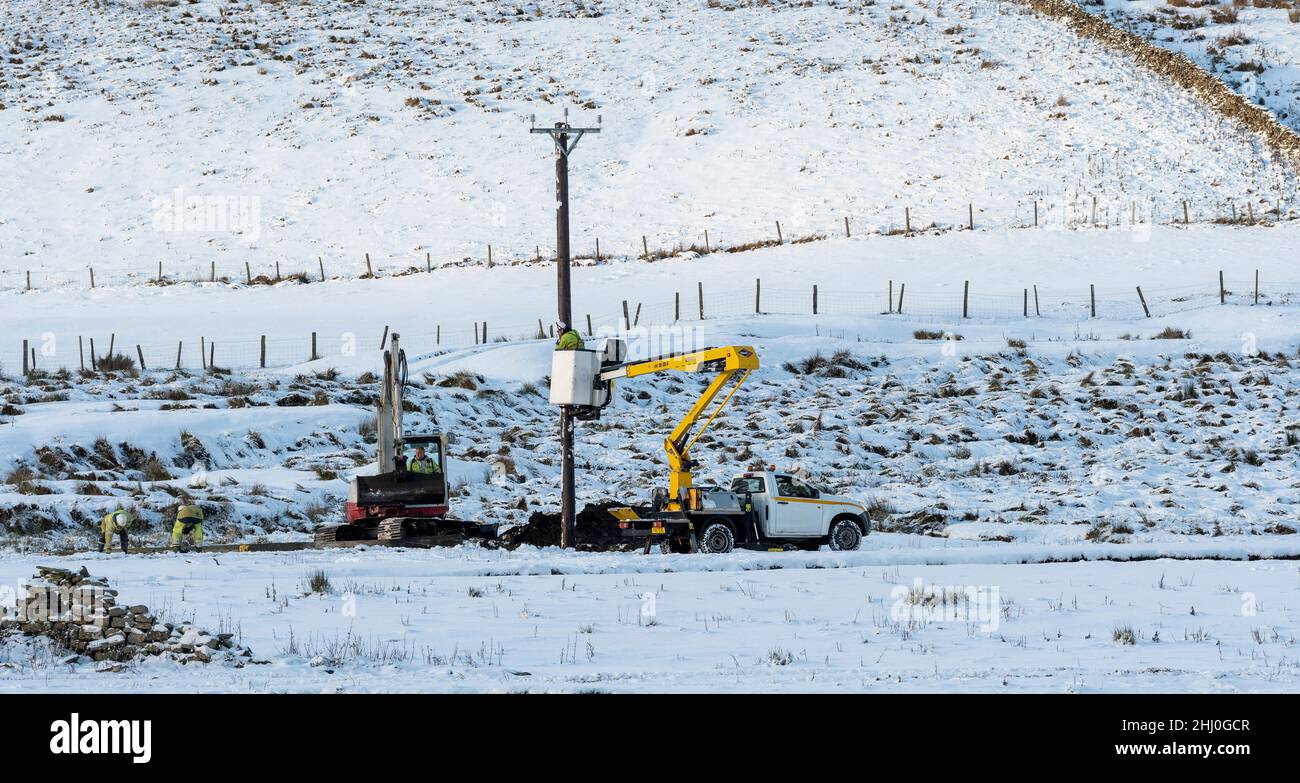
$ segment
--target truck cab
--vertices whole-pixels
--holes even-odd
[[[834,549],[856,549],[871,527],[864,505],[849,498],[829,493],[792,474],[770,470],[745,472],[732,478],[730,492],[751,510],[762,538],[770,540],[786,540],[818,545],[828,544]]]
[[[836,551],[856,550],[871,527],[864,505],[849,498],[828,493],[793,474],[771,469],[744,472],[733,477],[728,489],[701,487],[692,489],[692,495],[699,499],[684,513],[655,513],[643,520],[628,509],[612,509],[626,536],[646,536],[647,550],[657,543],[662,551],[724,553],[736,548],[764,550],[814,549],[826,544]]]

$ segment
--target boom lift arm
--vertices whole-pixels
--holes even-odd
[[[751,346],[724,346],[623,364],[612,368],[603,368],[599,375],[600,381],[611,382],[620,378],[632,378],[662,372],[712,372],[717,374],[664,442],[670,469],[668,497],[666,511],[686,511],[693,482],[692,470],[696,464],[690,457],[691,448],[719,414],[751,372],[759,367],[758,355]],[[715,400],[734,379],[734,384],[697,430],[696,426]]]

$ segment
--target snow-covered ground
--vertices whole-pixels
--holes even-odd
[[[1267,108],[1285,125],[1300,131],[1300,8],[1293,3],[1200,3],[1196,2],[1168,3],[1163,0],[1087,0],[1079,3],[1085,10],[1103,15],[1119,27],[1141,34],[1156,44],[1187,55],[1238,93]]]
[[[1300,580],[1295,560],[1086,562],[1005,565],[997,549],[880,533],[868,552],[698,556],[565,554],[555,550],[486,551],[474,548],[420,552],[368,551],[188,556],[44,558],[40,563],[81,566],[108,577],[125,600],[147,602],[164,621],[188,621],[233,632],[262,661],[238,669],[151,660],[118,673],[96,673],[91,664],[65,665],[46,651],[23,644],[0,648],[0,692],[60,691],[237,692],[646,692],[1149,691],[1215,693],[1295,690],[1300,681],[1295,650]],[[14,585],[33,570],[33,558],[0,555],[0,585]],[[311,593],[308,576],[321,571],[329,578],[329,592]]]
[[[230,278],[300,272],[362,275],[366,252],[380,272],[460,262],[521,261],[550,246],[553,186],[550,142],[529,133],[530,117],[551,124],[570,106],[575,125],[603,120],[602,133],[583,139],[572,164],[576,253],[629,256],[681,244],[727,246],[775,239],[778,220],[785,238],[840,234],[846,215],[857,234],[901,229],[909,207],[913,228],[964,226],[972,204],[979,228],[1032,225],[1035,202],[1042,222],[1063,225],[1180,219],[1184,199],[1202,221],[1228,215],[1229,201],[1262,217],[1280,203],[1291,214],[1296,177],[1253,137],[1119,55],[1013,3],[996,0],[899,0],[889,3],[570,2],[348,2],[166,3],[119,0],[94,4],[11,0],[0,22],[8,53],[0,62],[0,202],[21,207],[0,213],[0,286],[45,288],[88,285],[91,266],[100,285],[153,278],[161,261],[169,279]]]
[[[1289,219],[1296,175],[1253,138],[1125,60],[1010,2],[778,3],[494,3],[103,2],[87,7],[13,0],[0,20],[0,167],[0,245],[0,598],[39,564],[86,566],[164,617],[237,632],[265,663],[201,668],[156,661],[109,675],[25,643],[0,644],[1,690],[1065,690],[1296,691],[1298,362],[1300,228]],[[120,503],[138,511],[137,542],[161,543],[179,502],[202,504],[213,541],[302,540],[315,525],[338,520],[349,476],[374,469],[372,420],[382,333],[398,331],[412,362],[407,429],[449,432],[454,514],[511,526],[559,505],[555,412],[545,401],[555,280],[551,265],[515,263],[548,248],[551,226],[550,150],[527,127],[562,115],[605,123],[574,155],[575,247],[614,257],[574,269],[576,326],[625,333],[635,357],[714,344],[753,344],[764,363],[695,449],[706,482],[761,463],[805,470],[813,482],[868,503],[875,528],[860,551],[667,556],[478,548],[138,556],[48,553],[93,544],[98,516]],[[694,398],[699,378],[657,377],[621,383],[614,408],[578,429],[579,501],[640,500],[663,480],[662,436]],[[150,370],[112,375],[77,373],[90,345],[145,355]],[[735,245],[774,238],[779,219],[786,245],[638,260],[642,246]],[[321,256],[330,281],[244,286],[243,275],[318,273]],[[1212,225],[1231,208],[1252,210],[1263,226]],[[206,216],[191,226],[175,208],[193,196]],[[970,590],[973,614],[953,617],[952,595]],[[25,339],[40,373],[17,379]],[[200,340],[222,370],[197,372]],[[950,588],[936,617],[926,587]],[[973,202],[978,230],[957,232]],[[333,586],[307,595],[317,569]],[[161,261],[169,284],[145,286]],[[378,279],[360,279],[369,252]],[[910,206],[913,236],[898,235]],[[256,370],[265,334],[268,370]]]

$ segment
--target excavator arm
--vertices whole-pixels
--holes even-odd
[[[670,469],[669,493],[667,510],[681,511],[693,484],[692,468],[696,465],[690,456],[691,448],[716,418],[751,372],[759,367],[758,355],[751,346],[724,346],[623,364],[617,367],[602,370],[600,380],[609,382],[619,378],[633,378],[661,372],[716,373],[714,378],[664,441]],[[712,404],[729,388],[718,404]]]

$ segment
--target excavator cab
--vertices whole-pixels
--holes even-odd
[[[447,504],[447,483],[444,470],[445,458],[445,441],[442,435],[405,435],[398,446],[393,471],[372,476],[356,476],[354,497],[348,500],[356,508],[401,506],[405,508],[441,508],[441,513],[445,513]]]

